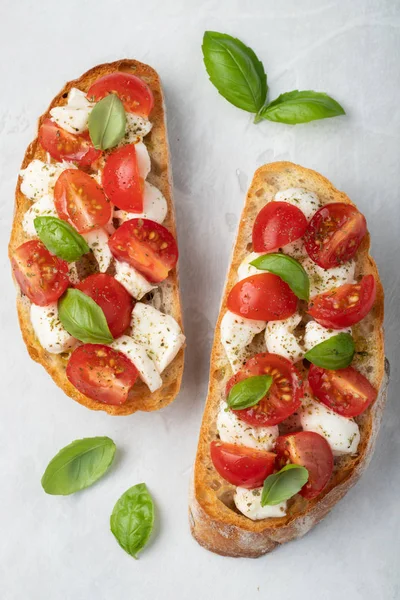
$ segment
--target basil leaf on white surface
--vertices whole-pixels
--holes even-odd
[[[84,238],[67,222],[58,218],[50,216],[44,216],[34,218],[34,226],[39,238],[50,252],[60,258],[68,262],[73,262],[77,260],[83,255],[89,252],[90,249]]]
[[[293,292],[298,298],[308,301],[309,297],[310,284],[308,275],[300,263],[291,257],[280,253],[272,253],[259,257],[250,263],[258,269],[266,270],[278,276],[287,283]]]
[[[122,140],[125,134],[126,124],[126,114],[122,101],[114,94],[109,94],[97,103],[89,114],[88,125],[90,137],[93,144],[96,149],[105,150],[114,147]]]
[[[94,300],[80,290],[69,288],[58,302],[59,319],[66,330],[75,338],[85,343],[102,344],[108,344],[113,341],[113,337],[110,332],[104,312]]]
[[[269,505],[273,506],[289,499],[299,492],[308,480],[309,476],[308,470],[302,466],[294,464],[288,464],[278,472],[267,477],[264,483],[261,499],[261,506]]]
[[[294,125],[337,116],[344,115],[345,111],[341,105],[327,94],[310,90],[306,91],[301,91],[295,90],[283,94],[260,110],[257,116],[257,121],[264,119],[277,122]]]
[[[261,375],[249,377],[235,384],[231,389],[228,395],[227,401],[228,407],[234,410],[239,410],[251,407],[257,404],[267,393],[274,379],[269,375]]]
[[[312,348],[305,354],[304,358],[315,365],[319,367],[331,370],[336,370],[345,368],[351,364],[354,355],[355,349],[354,341],[352,337],[349,333],[340,333],[318,344]]]
[[[76,440],[62,449],[58,453],[49,463],[41,480],[42,486],[45,492],[52,495],[69,495],[90,486],[103,476],[113,462],[116,448],[115,444],[109,437],[94,437]]]
[[[144,548],[148,541],[152,532],[154,523],[154,503],[145,483],[140,483],[127,490],[119,499],[115,505],[110,520],[111,531],[119,544],[125,551],[136,559],[139,552]]]

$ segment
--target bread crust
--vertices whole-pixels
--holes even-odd
[[[184,351],[182,347],[176,357],[162,374],[163,384],[161,388],[152,394],[143,382],[138,380],[132,389],[126,402],[120,406],[113,406],[100,403],[85,396],[76,389],[68,380],[65,373],[69,355],[50,354],[41,346],[36,337],[30,319],[30,303],[23,295],[16,283],[18,292],[17,301],[17,308],[21,332],[31,358],[42,365],[61,389],[74,400],[92,410],[102,410],[112,415],[128,415],[138,411],[151,411],[160,409],[172,402],[179,392],[184,364]],[[163,93],[159,76],[153,68],[136,60],[122,59],[117,61],[96,66],[85,73],[78,79],[68,82],[53,100],[45,113],[39,118],[38,129],[53,107],[65,104],[69,90],[74,86],[86,92],[95,80],[112,72],[119,71],[132,73],[144,80],[151,89],[154,96],[154,107],[151,114],[152,130],[143,140],[150,154],[152,166],[148,181],[158,187],[166,199],[168,206],[168,213],[163,225],[177,238],[175,215],[172,193],[172,181],[166,125]],[[22,230],[22,219],[31,202],[20,191],[21,177],[19,177],[16,188],[15,199],[15,211],[9,247],[10,260],[15,249],[29,239]],[[178,266],[162,284],[163,306],[168,305],[168,311],[182,327],[182,318],[179,288]],[[27,148],[21,167],[22,170],[34,159],[46,160],[46,154],[36,137]]]
[[[361,438],[357,456],[344,456],[336,461],[334,473],[327,487],[316,499],[308,501],[298,495],[288,504],[288,514],[284,517],[253,521],[239,513],[235,508],[232,499],[234,488],[219,476],[212,464],[209,454],[210,441],[216,437],[216,417],[226,384],[232,372],[220,339],[220,324],[226,309],[227,296],[236,281],[238,267],[246,255],[252,250],[251,241],[252,224],[261,207],[274,198],[277,191],[293,187],[302,187],[317,194],[322,203],[341,202],[354,205],[346,194],[337,190],[328,180],[318,173],[288,162],[277,162],[260,167],[256,172],[248,192],[241,218],[223,296],[220,313],[216,326],[212,351],[208,394],[200,434],[190,493],[189,508],[189,519],[192,534],[201,545],[218,554],[236,557],[257,557],[271,551],[278,545],[300,537],[306,533],[325,516],[356,482],[368,465],[372,456],[385,402],[388,377],[388,362],[385,367],[383,332],[384,296],[376,265],[369,253],[369,234],[365,236],[356,256],[356,277],[372,273],[377,281],[377,296],[373,308],[364,320],[352,328],[358,353],[353,364],[364,374],[379,391],[378,400],[356,419],[360,428]]]

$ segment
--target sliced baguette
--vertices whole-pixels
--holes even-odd
[[[179,392],[184,364],[184,352],[183,347],[162,375],[163,387],[151,394],[146,385],[138,380],[133,387],[126,403],[120,406],[106,405],[95,401],[81,394],[67,379],[65,372],[69,354],[58,355],[49,353],[39,344],[30,321],[30,303],[18,288],[17,307],[21,331],[31,358],[43,365],[55,382],[69,396],[81,404],[93,410],[102,410],[112,415],[129,415],[139,410],[144,411],[157,410],[171,403]],[[53,107],[65,104],[69,90],[74,87],[86,92],[98,77],[117,71],[132,73],[143,79],[150,87],[154,96],[155,104],[150,116],[153,126],[151,131],[144,139],[151,158],[151,171],[148,177],[148,181],[158,187],[166,199],[168,206],[168,213],[163,225],[176,237],[175,213],[172,195],[172,182],[167,135],[163,94],[159,77],[155,70],[149,66],[134,60],[123,59],[115,62],[97,66],[83,74],[80,78],[67,83],[51,103],[47,111],[39,119],[38,128]],[[157,308],[171,315],[182,326],[182,319],[179,289],[178,271],[177,267],[161,285]],[[28,239],[22,228],[22,219],[31,202],[20,191],[21,178],[19,176],[16,189],[15,212],[9,248],[10,259],[14,250]],[[24,169],[34,158],[46,161],[46,154],[36,138],[28,147],[20,169]]]
[[[361,438],[357,456],[344,456],[336,460],[334,473],[329,484],[315,500],[307,501],[298,495],[288,503],[288,514],[284,517],[252,521],[238,512],[233,502],[234,487],[221,478],[214,468],[210,456],[210,443],[217,436],[216,419],[220,402],[224,397],[225,386],[232,372],[220,339],[220,324],[226,309],[227,296],[237,279],[237,269],[244,258],[252,249],[252,229],[255,218],[261,208],[274,197],[278,191],[294,187],[300,187],[316,193],[323,204],[334,202],[352,203],[346,195],[334,188],[328,180],[318,173],[288,162],[277,162],[260,167],[255,174],[247,196],[240,223],[216,328],[211,357],[209,388],[201,429],[190,494],[189,518],[192,534],[201,545],[218,554],[237,557],[257,557],[272,550],[278,545],[300,537],[306,533],[328,513],[358,479],[368,464],[372,455],[386,397],[387,377],[385,370],[383,331],[383,291],[375,262],[369,255],[369,234],[365,236],[356,256],[356,277],[371,273],[377,281],[377,297],[373,308],[366,318],[352,329],[357,351],[368,354],[357,354],[354,364],[380,392],[377,401],[356,420],[360,428]],[[249,348],[250,356],[265,349],[262,332]]]

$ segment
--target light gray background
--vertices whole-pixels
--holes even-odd
[[[386,600],[399,597],[399,446],[400,412],[396,371],[399,353],[399,139],[400,121],[399,98],[400,6],[396,0],[339,2],[326,0],[246,1],[204,0],[200,3],[155,1],[1,1],[0,27],[0,109],[1,307],[0,520],[0,599],[5,600],[83,600],[225,598],[236,600],[257,597]],[[375,455],[364,478],[317,528],[306,537],[256,561],[223,558],[204,551],[190,537],[187,519],[187,490],[206,390],[209,353],[225,275],[246,189],[257,166],[284,158],[318,170],[351,196],[368,219],[373,248],[386,290],[387,353],[392,363],[391,391]],[[165,87],[180,244],[182,292],[188,346],[183,388],[175,403],[161,412],[116,418],[90,412],[64,396],[41,367],[30,361],[18,329],[9,265],[5,256],[12,216],[14,185],[23,155],[35,132],[36,120],[63,84],[98,63],[129,56],[149,63],[160,73]],[[202,62],[201,40],[205,29],[229,32],[249,44],[263,61],[268,75],[271,98],[291,89],[314,89],[331,93],[345,108],[348,116],[294,127],[266,122],[253,126],[251,117],[225,102],[208,81]],[[46,496],[39,485],[43,470],[56,451],[74,439],[94,435],[110,435],[119,447],[116,462],[107,476],[92,488],[69,498]],[[109,531],[109,516],[117,498],[127,487],[145,480],[154,496],[159,510],[156,536],[137,562],[121,551]]]

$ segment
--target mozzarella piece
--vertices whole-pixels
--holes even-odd
[[[42,347],[49,353],[57,354],[68,351],[76,345],[77,341],[65,330],[58,317],[58,308],[57,301],[46,306],[39,306],[31,303],[30,312],[31,322],[36,335]]]
[[[325,270],[314,262],[311,258],[308,257],[300,262],[307,273],[310,281],[310,298],[316,295],[327,291],[333,288],[349,283],[355,283],[355,261],[350,261],[336,267]]]
[[[263,507],[261,506],[262,488],[248,489],[240,487],[237,487],[234,497],[234,502],[238,510],[244,515],[254,521],[269,518],[275,518],[282,517],[286,515],[287,502],[285,501],[273,506],[267,505]]]
[[[185,342],[185,338],[179,325],[172,316],[165,314],[153,307],[140,302],[137,302],[132,312],[132,337],[135,342],[143,346],[156,365],[158,372],[162,373],[175,357]]]
[[[341,333],[351,333],[351,328],[349,328],[338,330],[328,329],[324,327],[315,321],[311,321],[306,324],[305,328],[304,339],[304,344],[305,352],[307,352],[317,345]]]
[[[286,202],[295,206],[300,209],[308,220],[310,220],[317,210],[321,207],[321,203],[315,193],[307,191],[301,188],[290,188],[285,190],[280,191],[275,195],[274,200]]]
[[[303,240],[301,238],[284,246],[281,249],[283,253],[297,260],[306,258],[307,254]]]
[[[304,355],[304,351],[293,332],[302,320],[302,316],[298,313],[296,313],[285,320],[277,321],[271,321],[267,323],[265,333],[265,341],[268,352],[279,354],[284,357],[293,362],[297,362],[302,359]]]
[[[131,113],[126,113],[126,122],[125,143],[135,143],[138,137],[142,138],[150,132],[152,128],[152,123],[147,119],[138,115]]]
[[[337,414],[329,409],[325,405],[309,398],[303,400],[303,404],[300,411],[300,419],[303,430],[316,432],[325,438],[329,444],[335,457],[345,454],[352,454],[356,453],[360,439],[360,432],[357,423],[352,419],[347,418]]]
[[[69,107],[74,108],[92,108],[95,104],[87,99],[86,93],[82,91],[77,88],[71,88],[71,90],[69,91],[67,103]]]
[[[138,141],[135,145],[136,154],[139,174],[145,181],[151,169],[151,162],[150,157],[146,145],[142,141]]]
[[[250,263],[260,256],[263,256],[267,253],[260,253],[252,252],[246,256],[238,268],[238,281],[239,281],[253,275],[261,274],[267,272],[264,270],[258,269],[252,265]]]
[[[88,118],[94,104],[87,100],[85,93],[76,88],[72,88],[68,96],[67,104],[62,106],[55,107],[49,111],[53,121],[62,128],[72,134],[82,133],[88,129]]]
[[[37,237],[37,233],[34,224],[34,218],[41,216],[51,216],[58,217],[57,211],[56,211],[53,198],[49,195],[44,195],[29,208],[26,212],[23,218],[22,225],[24,231],[28,236],[33,237]]]
[[[100,273],[106,272],[110,265],[113,257],[108,244],[109,236],[107,232],[103,228],[99,228],[87,233],[83,233],[82,235],[91,249],[97,261]]]
[[[145,180],[143,200],[143,213],[131,213],[121,210],[114,211],[114,217],[118,219],[120,225],[128,220],[136,218],[143,218],[151,220],[161,224],[165,219],[168,209],[167,202],[160,190],[153,185],[146,181]]]
[[[112,348],[123,353],[134,365],[137,369],[141,378],[152,393],[162,386],[162,380],[153,360],[148,355],[144,347],[134,342],[130,336],[123,335],[110,344]]]
[[[266,321],[247,319],[239,316],[229,311],[227,311],[223,317],[221,323],[221,341],[225,349],[229,361],[235,374],[240,369],[246,357],[246,346],[251,343],[255,335],[259,333],[265,329],[266,325]]]
[[[22,177],[22,181],[20,187],[21,192],[28,198],[34,201],[38,200],[45,195],[52,194],[55,184],[59,176],[65,169],[76,168],[75,166],[69,163],[65,162],[55,164],[47,163],[37,159],[33,159],[26,168],[20,171],[20,176]]]
[[[239,419],[237,415],[230,410],[226,410],[227,406],[226,402],[221,402],[220,409],[217,418],[217,428],[220,439],[224,442],[240,445],[266,451],[270,451],[274,447],[276,439],[279,435],[279,430],[278,426],[264,427],[254,427]]]
[[[116,272],[114,276],[116,280],[120,282],[131,295],[138,300],[139,300],[146,294],[157,287],[151,283],[133,267],[127,263],[116,260],[115,265]]]

